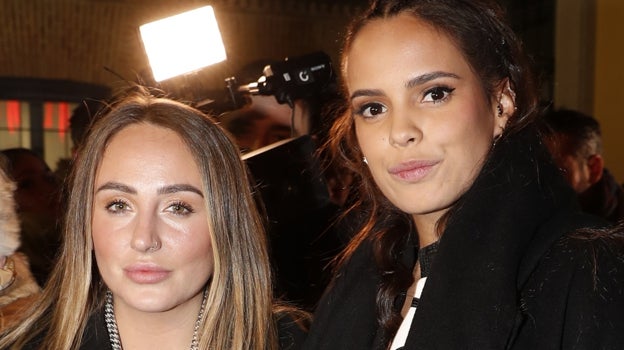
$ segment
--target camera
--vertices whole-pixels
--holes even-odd
[[[292,107],[293,101],[319,93],[335,79],[331,60],[326,53],[319,51],[309,54],[285,59],[284,61],[271,64],[264,67],[262,74],[258,80],[245,85],[238,86],[234,77],[226,79],[226,85],[230,93],[230,98],[234,101],[234,105],[241,105],[240,101],[245,94],[275,96],[278,103],[283,104],[287,103]]]

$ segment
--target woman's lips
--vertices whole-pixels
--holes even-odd
[[[440,161],[422,161],[417,161],[405,162],[393,167],[388,170],[390,174],[404,181],[417,182],[421,180],[426,177],[439,162]]]
[[[166,279],[169,275],[171,271],[165,269],[158,266],[152,265],[146,265],[139,264],[135,265],[132,265],[124,269],[124,272],[129,279],[136,283],[141,284],[152,284],[160,282]]]

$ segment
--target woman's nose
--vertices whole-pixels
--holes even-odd
[[[422,139],[423,135],[422,131],[417,122],[416,118],[406,111],[396,111],[401,113],[395,113],[391,116],[389,141],[393,146],[402,147],[408,146],[409,144],[418,142]]]
[[[139,213],[136,223],[133,230],[131,244],[132,248],[141,252],[151,252],[159,250],[162,246],[162,244],[158,234],[158,219],[153,215],[145,213]]]

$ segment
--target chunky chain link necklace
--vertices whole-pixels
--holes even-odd
[[[9,256],[6,258],[4,266],[0,267],[0,292],[9,288],[13,284],[16,279],[15,264],[12,258]]]
[[[104,309],[104,315],[111,345],[113,350],[123,350],[115,318],[113,304],[113,297],[112,293],[109,289],[106,293],[106,299]],[[202,302],[194,328],[190,350],[198,350],[198,334],[202,318],[205,311],[205,307],[207,298],[207,289],[204,289]]]

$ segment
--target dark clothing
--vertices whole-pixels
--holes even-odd
[[[604,218],[614,223],[624,219],[624,191],[621,186],[610,173],[607,169],[603,169],[602,179],[578,196],[583,210],[587,212]]]
[[[274,294],[287,301],[309,311],[313,309],[331,279],[331,271],[325,268],[344,246],[335,232],[334,222],[340,210],[338,206],[330,202],[329,192],[317,160],[314,156],[316,149],[315,141],[308,134],[289,141],[264,148],[245,159],[255,182],[254,186],[261,199],[259,207],[265,209],[266,225],[270,246],[271,262],[275,272],[275,285]]]
[[[83,350],[93,349],[102,350],[112,350],[109,336],[103,313],[99,312],[91,316],[87,324],[80,349]]]
[[[406,342],[404,349],[619,349],[624,343],[624,257],[621,248],[622,238],[577,238],[569,232],[582,227],[599,227],[607,224],[593,217],[581,214],[573,192],[550,161],[546,151],[532,131],[528,130],[516,135],[501,139],[473,185],[454,207],[441,239]],[[386,349],[393,335],[383,337],[377,320],[376,299],[378,286],[382,276],[373,259],[371,241],[365,241],[341,268],[318,306],[304,349]],[[403,253],[409,268],[415,264],[417,247],[406,246]]]
[[[92,315],[89,319],[87,323],[80,348],[82,350],[112,350],[112,348],[104,316],[103,310]],[[279,343],[281,350],[298,350],[305,336],[305,330],[296,322],[291,317],[281,315],[277,320]],[[40,336],[22,348],[25,350],[34,350],[38,349],[38,345],[42,340]]]
[[[60,249],[61,243],[61,233],[56,223],[50,218],[35,215],[34,213],[19,213],[21,236],[21,244],[18,250],[26,255],[30,264],[30,269],[38,284],[43,287],[45,284],[56,262],[56,257]]]

